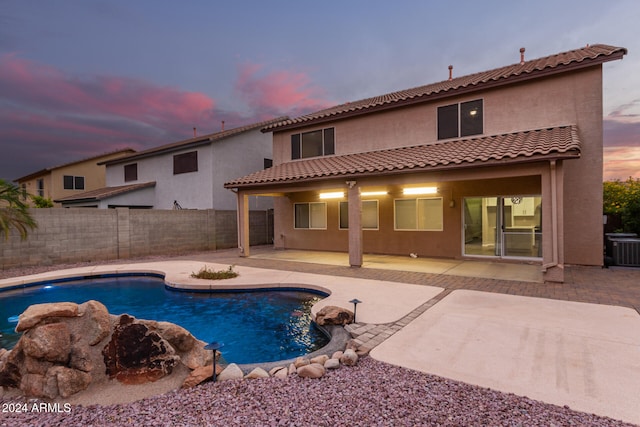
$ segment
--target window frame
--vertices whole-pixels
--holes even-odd
[[[185,174],[186,173],[198,172],[198,150],[173,155],[173,175]],[[191,162],[195,162],[192,165]]]
[[[394,211],[394,231],[418,231],[422,232],[425,231],[429,232],[438,231],[444,231],[444,212],[443,197],[426,197],[406,198],[402,198],[394,199],[393,207]],[[439,220],[440,226],[439,228],[419,228],[420,221],[418,205],[418,200],[439,200],[439,210],[440,216]],[[415,201],[415,228],[398,228],[397,205],[397,201]]]
[[[485,126],[484,119],[484,97],[450,104],[438,106],[437,110],[436,125],[437,123],[436,136],[438,141],[459,138],[464,138],[472,136],[483,135]],[[465,130],[471,128],[463,115],[463,106],[480,102],[480,116],[479,120],[480,132]],[[445,130],[450,131],[444,127],[445,114],[451,114],[452,107],[456,107],[457,113],[455,118],[457,131],[454,137],[449,131],[445,134]],[[441,118],[443,118],[442,123],[441,122]],[[452,118],[448,118],[450,121]]]
[[[36,180],[36,187],[37,195],[41,197],[44,197],[44,192],[45,188],[44,183],[44,179],[42,178],[40,178]],[[25,192],[26,190],[26,185],[25,187]]]
[[[85,176],[63,175],[63,190],[85,190]]]
[[[368,227],[362,226],[362,230],[376,231],[379,230],[379,199],[368,199],[366,200],[362,200],[361,203],[362,204],[361,213],[365,212],[364,211],[364,204],[375,203],[376,227]],[[342,207],[344,203],[347,209],[347,223],[348,221],[348,201],[340,201],[338,208],[338,226],[339,230],[349,230],[348,224],[346,228],[342,226]]]
[[[131,163],[133,164],[128,164],[123,166],[124,174],[124,182],[128,182],[137,181],[138,179],[138,163]]]
[[[294,211],[293,218],[293,226],[294,230],[327,230],[327,202],[295,202],[293,207]],[[311,205],[323,205],[324,222],[323,227],[312,227],[312,212]],[[308,217],[307,219],[308,223],[308,227],[297,227],[297,212],[296,205],[308,205]]]
[[[330,127],[326,128],[320,128],[309,131],[296,133],[290,135],[291,147],[291,160],[299,160],[303,159],[328,156],[335,154],[335,127]],[[309,155],[305,155],[305,134],[310,138],[312,134],[318,133],[319,131],[321,138],[319,150],[321,154]]]

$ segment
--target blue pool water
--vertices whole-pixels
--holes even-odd
[[[283,360],[297,357],[319,349],[328,343],[328,338],[312,323],[310,307],[322,297],[310,292],[269,290],[265,291],[212,293],[175,291],[165,288],[163,279],[152,277],[138,277],[126,276],[47,284],[21,289],[0,292],[0,347],[12,348],[20,337],[14,331],[18,316],[31,304],[69,301],[79,303],[92,299],[102,302],[112,314],[127,313],[139,319],[166,321],[180,325],[191,332],[197,338],[206,342],[216,341],[223,342],[222,355],[227,362],[243,364]]]

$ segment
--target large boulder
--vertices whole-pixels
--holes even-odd
[[[79,310],[78,304],[70,302],[60,302],[58,303],[53,303],[35,304],[28,307],[23,313],[19,315],[19,320],[15,330],[17,332],[21,332],[31,328],[39,323],[44,319],[60,317],[74,317],[78,316]]]
[[[48,371],[46,375],[46,380],[44,392],[46,397],[53,398],[57,397],[57,394],[64,398],[68,397],[78,392],[87,388],[91,382],[91,376],[87,373],[74,369],[63,366],[53,366]]]
[[[135,321],[133,317],[123,314],[118,319],[114,328],[111,339],[103,349],[104,362],[106,366],[106,373],[110,378],[114,378],[125,384],[139,384],[159,379],[171,373],[179,358],[169,343],[156,332],[151,330],[147,325]]]
[[[79,311],[81,315],[85,317],[83,334],[91,346],[97,345],[99,343],[111,333],[111,320],[108,310],[105,305],[93,299],[82,304]]]
[[[317,312],[315,320],[318,325],[344,325],[348,324],[353,323],[354,319],[354,315],[352,311],[341,307],[333,306],[325,306]]]
[[[69,329],[65,323],[52,323],[38,326],[26,332],[24,337],[22,337],[23,343],[23,348],[26,355],[36,359],[40,359],[51,362],[57,362],[65,364],[68,362],[71,348],[71,337]]]

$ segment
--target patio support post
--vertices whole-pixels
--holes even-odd
[[[356,181],[347,181],[348,189],[347,193],[348,203],[348,215],[349,227],[348,232],[349,262],[351,267],[361,267],[363,258],[362,238],[363,236],[361,222],[361,200],[360,187],[358,186]]]
[[[545,281],[554,282],[564,282],[564,249],[563,202],[564,198],[563,191],[563,178],[562,161],[551,160],[548,173],[542,174],[542,190],[543,210],[542,217],[543,267],[543,277]]]
[[[249,206],[248,197],[249,196],[238,190],[237,197],[237,222],[239,255],[245,257],[250,256],[249,233]]]

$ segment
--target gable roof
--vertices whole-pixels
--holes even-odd
[[[156,183],[154,180],[150,182],[126,185],[122,186],[106,187],[81,193],[76,195],[64,197],[53,201],[57,203],[65,202],[96,201],[102,200],[119,195],[145,188],[155,187]]]
[[[562,53],[522,62],[490,70],[413,88],[394,92],[353,102],[349,102],[295,118],[281,121],[265,127],[262,132],[288,129],[372,112],[451,96],[501,85],[508,84],[591,66],[614,60],[621,59],[627,52],[627,48],[596,44]]]
[[[288,119],[287,116],[277,118],[251,124],[214,133],[200,136],[160,146],[137,152],[129,156],[103,162],[103,164],[110,165],[115,164],[166,153],[210,144],[251,130],[260,129],[275,123]]]
[[[39,176],[47,174],[56,169],[62,168],[103,158],[103,157],[110,156],[121,153],[125,156],[125,153],[136,153],[132,148],[125,148],[118,150],[114,151],[105,153],[90,157],[51,167],[43,169],[37,172],[32,173],[28,175],[12,180],[16,182],[31,180]],[[96,162],[96,164],[102,164],[102,162]]]
[[[580,143],[576,126],[569,125],[551,128],[455,140],[431,144],[396,148],[342,155],[319,157],[282,163],[224,184],[225,188],[257,187],[267,185],[302,182],[341,177],[347,178],[411,172],[442,170],[466,167],[522,163],[541,160],[576,158],[580,156]]]

